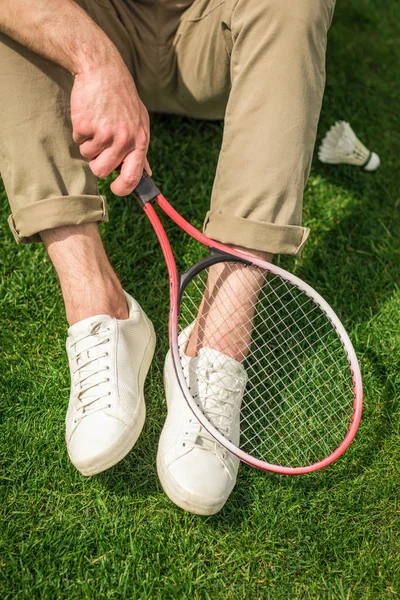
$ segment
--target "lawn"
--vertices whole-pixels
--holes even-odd
[[[336,119],[349,120],[360,137],[381,155],[382,167],[373,175],[349,166],[322,166],[315,157],[304,201],[304,223],[313,230],[301,259],[281,258],[278,263],[304,278],[328,300],[345,324],[360,360],[365,390],[364,414],[357,438],[345,455],[324,471],[301,477],[285,477],[241,467],[236,488],[225,508],[216,516],[205,518],[184,513],[169,501],[158,482],[155,464],[157,443],[166,413],[162,384],[162,367],[167,345],[168,282],[157,241],[141,210],[130,200],[113,198],[105,181],[101,185],[109,200],[111,222],[101,227],[107,251],[126,289],[136,297],[153,320],[158,336],[157,352],[146,384],[148,418],[143,432],[133,452],[114,469],[93,478],[83,478],[68,461],[64,440],[64,418],[69,396],[69,376],[64,348],[66,329],[62,300],[55,275],[42,245],[17,247],[7,226],[8,208],[5,193],[1,190],[0,253],[1,360],[0,365],[0,600],[15,599],[184,599],[215,600],[242,599],[379,600],[400,597],[400,290],[400,197],[399,186],[400,160],[400,5],[397,0],[349,0],[338,5],[329,40],[327,84],[317,142]],[[196,226],[200,226],[208,205],[222,132],[221,124],[152,116],[152,141],[149,156],[155,179],[165,194]],[[196,256],[195,245],[167,226],[185,264]]]

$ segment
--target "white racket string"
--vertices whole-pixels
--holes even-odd
[[[191,332],[188,343],[180,347],[182,366],[187,363],[187,357],[210,356],[210,362],[217,356],[220,363],[225,357],[232,368],[244,373],[245,387],[241,401],[237,403],[232,419],[240,422],[240,448],[255,458],[274,464],[297,467],[315,463],[333,452],[344,438],[352,417],[354,394],[354,387],[348,358],[339,335],[328,316],[313,299],[294,284],[256,267],[225,261],[200,271],[186,286],[180,302],[179,331]],[[216,399],[224,392],[226,377],[221,365],[213,374]],[[202,384],[199,372],[199,390]]]

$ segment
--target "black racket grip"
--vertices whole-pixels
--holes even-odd
[[[154,199],[157,195],[161,193],[149,175],[144,171],[138,185],[133,191],[132,194],[139,203],[142,206],[147,203]],[[121,165],[116,168],[116,172],[120,173],[121,169]]]
[[[139,183],[132,193],[141,206],[154,199],[158,195],[160,194],[160,191],[154,183],[150,176],[144,171]]]

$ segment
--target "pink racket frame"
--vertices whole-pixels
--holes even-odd
[[[246,464],[267,471],[289,475],[298,475],[312,472],[324,468],[341,456],[346,450],[354,439],[361,419],[363,395],[361,373],[353,346],[344,328],[336,314],[324,299],[310,286],[292,274],[272,264],[236,251],[208,238],[189,223],[171,206],[160,192],[154,199],[163,212],[177,225],[189,235],[208,248],[214,248],[242,260],[249,261],[263,269],[288,281],[295,285],[313,299],[327,315],[335,328],[342,342],[347,355],[352,376],[354,389],[354,399],[352,416],[346,436],[336,450],[319,462],[303,467],[288,467],[271,464],[253,457],[240,449],[224,437],[210,422],[192,398],[180,365],[178,342],[179,277],[173,253],[163,225],[150,202],[144,203],[143,208],[154,229],[160,243],[168,270],[170,285],[170,300],[169,331],[170,347],[177,377],[188,404],[195,416],[210,434],[224,447]]]

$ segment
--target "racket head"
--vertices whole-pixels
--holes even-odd
[[[170,346],[176,374],[183,394],[195,417],[214,439],[242,461],[260,469],[286,474],[302,474],[323,468],[341,456],[353,440],[360,422],[362,407],[362,385],[360,369],[351,341],[335,312],[319,294],[299,278],[272,264],[228,249],[222,251],[213,249],[210,255],[192,266],[181,278],[175,306],[171,306],[170,325]],[[193,368],[189,366],[201,357],[210,364],[221,356],[228,356],[227,367],[231,377],[221,379],[223,387],[243,387],[243,394],[230,408],[234,425],[228,435],[225,429],[226,419],[215,416],[214,404],[204,406],[202,391],[214,389],[218,382],[214,377],[214,388]],[[199,344],[187,354],[189,342],[193,334],[193,327],[197,328],[197,337],[203,336]],[[244,318],[240,307],[245,302],[251,320],[239,331]],[[198,313],[202,301],[208,318],[199,325]],[[236,332],[235,342],[229,339],[229,330]],[[235,429],[240,420],[240,437]],[[246,338],[251,328],[251,342]]]

